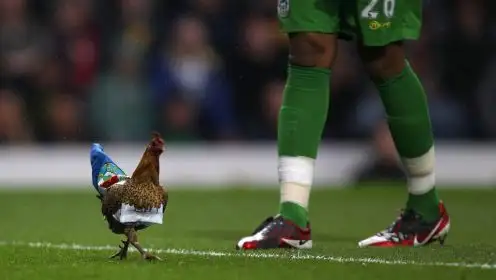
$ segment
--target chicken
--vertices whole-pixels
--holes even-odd
[[[110,257],[112,258],[119,257],[121,260],[126,258],[128,250],[130,244],[138,250],[144,259],[148,260],[161,259],[145,251],[138,241],[137,232],[153,224],[162,224],[163,216],[168,200],[168,192],[159,184],[159,156],[164,152],[164,142],[158,133],[154,133],[151,141],[147,147],[137,167],[131,177],[127,177],[122,180],[115,180],[111,179],[101,185],[106,190],[98,196],[102,203],[101,211],[107,221],[112,232],[116,234],[121,234],[125,235],[127,239],[122,241],[123,245],[119,246],[120,250],[115,254]]]

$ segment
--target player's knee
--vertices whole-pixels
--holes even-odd
[[[336,56],[336,45],[337,39],[335,35],[329,34],[305,33],[290,34],[290,55],[289,59],[291,64],[310,67],[331,68]]]
[[[405,66],[405,55],[403,45],[401,42],[397,42],[381,47],[368,47],[362,46],[359,48],[361,57],[368,73],[373,80],[385,80],[399,75],[403,70]]]

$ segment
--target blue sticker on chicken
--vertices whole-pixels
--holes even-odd
[[[115,163],[104,151],[102,146],[98,143],[94,143],[91,148],[90,156],[91,160],[92,172],[92,182],[95,189],[99,194],[103,194],[106,188],[111,185],[119,181],[123,180],[128,177],[125,172],[119,167]]]

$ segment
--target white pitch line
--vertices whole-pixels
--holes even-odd
[[[207,251],[175,248],[161,249],[156,248],[148,250],[158,254],[184,255],[210,257],[239,257],[265,259],[309,260],[324,261],[334,263],[346,263],[369,264],[392,265],[430,266],[439,267],[453,267],[483,269],[496,269],[496,264],[484,263],[444,262],[420,262],[404,260],[405,261],[395,261],[378,258],[360,258],[303,254],[299,252],[296,254],[280,254],[257,252],[245,252],[233,253],[209,250]],[[15,242],[0,241],[0,246],[9,246],[37,248],[83,251],[108,251],[115,250],[116,246],[107,245],[103,246],[90,246],[78,244],[55,244],[47,242]],[[136,251],[132,249],[130,251]]]

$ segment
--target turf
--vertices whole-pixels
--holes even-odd
[[[148,248],[175,249],[158,253],[165,261],[152,263],[144,262],[135,251],[124,261],[108,260],[114,249],[100,246],[117,246],[121,237],[111,233],[99,213],[99,203],[93,193],[66,191],[39,192],[31,191],[0,191],[0,207],[2,215],[0,230],[0,279],[106,279],[257,279],[416,279],[496,279],[496,191],[492,190],[443,190],[441,194],[452,217],[452,230],[445,247],[434,244],[426,248],[380,249],[358,249],[357,241],[387,226],[396,215],[395,209],[401,208],[405,198],[404,188],[381,188],[369,187],[362,189],[330,190],[317,190],[313,193],[310,209],[313,231],[314,249],[305,252],[273,251],[247,256],[234,250],[234,244],[241,237],[249,233],[265,216],[277,212],[278,192],[254,190],[202,191],[172,191],[163,226],[155,226],[140,233],[140,242]],[[481,268],[479,264],[489,264],[488,268]],[[43,244],[31,244],[27,242],[43,242]]]

